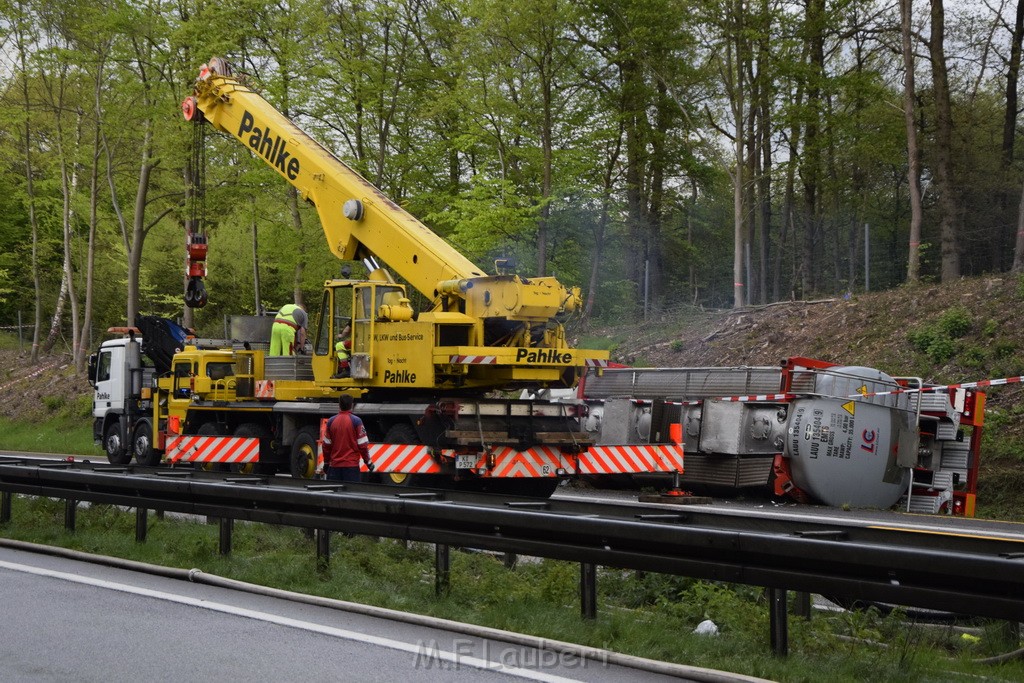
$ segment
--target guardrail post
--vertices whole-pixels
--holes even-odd
[[[329,566],[330,560],[330,531],[325,529],[316,529],[315,533],[316,537],[316,561],[318,569],[325,569]]]
[[[439,596],[447,593],[450,588],[450,549],[448,545],[444,544],[435,544],[435,594]]]
[[[597,603],[597,580],[596,565],[592,563],[580,563],[580,594],[581,616],[585,619],[596,619]]]
[[[136,507],[136,519],[135,538],[137,543],[144,543],[146,540],[148,519],[148,509],[141,507]]]
[[[793,615],[807,619],[811,619],[811,598],[810,593],[802,591],[795,593],[794,598],[793,611]]]
[[[10,522],[12,514],[12,494],[5,490],[0,496],[0,524],[5,524]]]
[[[518,556],[516,553],[510,553],[506,552],[504,555],[504,566],[508,569],[513,569],[517,566],[517,562]]]
[[[219,537],[219,550],[220,554],[225,556],[231,554],[233,522],[233,519],[226,517],[222,517],[219,521],[220,532]]]
[[[777,656],[784,657],[788,656],[788,627],[787,604],[787,589],[769,588],[768,590],[770,617],[771,646],[773,653]]]
[[[77,501],[73,499],[69,498],[65,500],[65,529],[70,532],[75,533],[76,521]]]

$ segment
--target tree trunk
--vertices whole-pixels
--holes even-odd
[[[935,176],[940,214],[941,252],[941,282],[949,282],[960,277],[957,204],[952,165],[952,117],[947,68],[944,51],[944,15],[943,0],[931,0],[931,28],[929,46],[932,69],[936,114]]]
[[[905,72],[904,85],[904,114],[907,143],[908,169],[907,174],[910,198],[911,218],[910,223],[907,278],[908,282],[917,283],[920,278],[920,248],[923,208],[922,208],[920,155],[918,144],[915,110],[915,77],[914,54],[912,46],[912,0],[900,0],[902,45],[902,52]]]
[[[24,161],[26,177],[26,194],[32,243],[31,256],[31,267],[33,280],[34,306],[33,336],[29,363],[35,365],[39,360],[42,313],[42,293],[39,269],[39,227],[35,209],[35,200],[31,144],[31,123],[32,115],[29,95],[27,61],[26,53],[28,49],[25,43],[26,37],[18,26],[14,32],[21,72],[21,80],[24,111],[23,133],[24,137]]]
[[[610,212],[609,208],[615,180],[615,173],[618,166],[622,147],[624,127],[620,119],[618,132],[614,146],[610,151],[604,168],[600,215],[598,221],[598,227],[593,242],[594,246],[589,283],[583,316],[586,320],[591,317],[600,281],[600,267],[603,255],[603,250]]]
[[[100,120],[101,108],[99,103],[101,78],[97,76],[95,93],[96,103],[95,113],[96,117],[92,143],[92,162],[89,181],[89,219],[87,253],[85,269],[85,286],[82,328],[78,341],[78,350],[76,370],[80,375],[86,371],[86,362],[92,342],[91,332],[93,308],[94,275],[96,236],[98,221],[99,185],[99,166],[101,154],[100,139]]]
[[[303,224],[298,205],[297,190],[290,185],[287,192],[287,203],[292,220],[292,226],[298,238],[298,252],[293,275],[293,303],[305,309],[304,296],[302,290],[302,280],[305,264],[305,249],[303,237]]]
[[[253,273],[254,311],[257,316],[263,315],[263,308],[261,298],[261,286],[259,264],[258,239],[258,227],[256,218],[255,201],[251,201],[252,209],[252,239]]]
[[[74,213],[72,199],[77,190],[78,178],[77,172],[74,168],[73,149],[69,150],[65,136],[63,121],[64,105],[64,74],[61,73],[58,80],[58,93],[56,101],[52,100],[53,90],[49,90],[56,124],[56,146],[60,169],[62,200],[63,265],[61,287],[51,324],[51,329],[42,350],[49,354],[60,335],[65,301],[70,303],[72,326],[71,340],[73,364],[78,367],[77,349],[75,343],[79,335],[79,316],[78,303],[74,286],[74,274],[72,258]],[[81,123],[79,115],[79,124],[76,128],[80,137]]]
[[[1024,0],[1018,0],[1014,29],[1011,42],[1011,50],[1007,73],[1006,96],[1002,146],[1003,173],[1008,182],[1011,175],[1014,156],[1016,121],[1018,110],[1018,80],[1021,62],[1022,44],[1024,40]],[[1018,209],[1017,231],[1012,268],[1013,272],[1019,272],[1024,265],[1024,236],[1021,232],[1024,215],[1024,202]],[[1002,194],[1004,199],[1009,190]],[[1009,188],[1009,181],[1005,186]]]
[[[806,127],[802,172],[804,185],[805,229],[802,244],[800,270],[801,274],[802,296],[813,294],[817,287],[818,276],[815,258],[816,242],[820,224],[819,184],[821,175],[821,155],[819,136],[819,122],[822,118],[821,85],[825,77],[824,62],[825,0],[807,0],[805,23],[805,39],[809,66],[807,96],[808,107],[810,111],[808,123]]]
[[[733,277],[734,308],[741,308],[747,304],[744,288],[744,259],[746,234],[744,219],[744,201],[745,167],[744,160],[745,138],[745,88],[742,53],[742,19],[743,11],[742,2],[737,2],[733,9],[735,20],[738,24],[735,35],[726,49],[726,77],[731,80],[731,108],[735,125],[733,171],[732,175],[733,189],[734,216]]]
[[[1018,80],[1021,62],[1022,42],[1024,38],[1024,1],[1019,0],[1016,8],[1014,29],[1012,35],[1010,56],[1007,66],[1002,144],[1002,158],[1004,167],[1008,167],[1014,161],[1014,151],[1016,124],[1016,120],[1018,113]]]
[[[1018,214],[1016,240],[1015,244],[1014,257],[1012,268],[1012,272],[1019,273],[1024,270],[1024,190],[1022,190],[1021,199]]]

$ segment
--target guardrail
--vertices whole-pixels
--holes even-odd
[[[585,618],[596,615],[596,566],[602,565],[759,586],[770,590],[772,647],[780,655],[787,651],[786,591],[817,593],[842,600],[882,602],[1019,622],[1024,620],[1024,537],[977,536],[810,520],[786,520],[705,513],[659,505],[592,503],[560,500],[512,499],[482,494],[218,474],[182,469],[95,466],[87,463],[0,461],[0,524],[12,520],[12,493],[66,499],[65,525],[72,529],[78,500],[137,508],[136,540],[144,541],[148,509],[209,516],[221,519],[220,552],[230,553],[232,520],[246,520],[315,530],[319,561],[329,562],[329,532],[372,535],[436,544],[436,590],[448,590],[448,548],[457,546],[580,562],[581,609]]]

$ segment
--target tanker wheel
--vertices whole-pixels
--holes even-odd
[[[158,465],[161,458],[161,454],[152,448],[152,426],[149,420],[140,420],[133,429],[132,450],[137,464],[149,467]]]
[[[197,435],[204,436],[224,436],[228,433],[227,429],[217,422],[202,423],[196,432]],[[198,462],[193,464],[195,469],[210,472],[220,472],[227,471],[227,466],[219,463],[205,462]]]
[[[381,483],[392,486],[407,487],[428,485],[428,475],[392,472],[384,472],[379,474]],[[406,423],[398,423],[389,428],[384,439],[384,443],[395,444],[419,444],[419,438],[412,424]]]
[[[290,471],[293,478],[311,479],[315,475],[317,456],[317,442],[319,435],[318,427],[307,426],[300,429],[293,442],[290,455]]]
[[[272,452],[270,443],[271,439],[271,434],[267,428],[254,423],[242,423],[235,430],[233,436],[245,438],[259,438],[259,443],[258,454],[259,462],[262,462],[268,454]],[[231,472],[245,475],[252,474],[257,471],[257,462],[248,462],[244,463],[234,463],[229,466]]]
[[[109,462],[114,465],[125,465],[130,461],[132,453],[127,449],[122,437],[119,421],[113,421],[107,427],[104,436],[103,444]]]

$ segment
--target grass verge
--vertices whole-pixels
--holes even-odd
[[[940,681],[983,677],[989,680],[1024,680],[1024,664],[1015,661],[997,667],[975,664],[970,659],[996,653],[1004,646],[985,629],[979,639],[964,639],[951,628],[919,628],[898,612],[883,616],[876,611],[815,614],[811,620],[789,618],[790,658],[780,659],[770,655],[768,608],[761,589],[608,568],[599,570],[598,619],[591,621],[580,619],[578,597],[579,568],[573,563],[525,558],[512,570],[493,554],[455,551],[451,557],[451,592],[439,598],[434,593],[432,545],[332,534],[331,566],[317,570],[314,542],[297,529],[259,524],[236,524],[231,556],[218,555],[218,526],[176,518],[150,518],[147,544],[134,543],[135,514],[109,505],[81,506],[74,535],[63,530],[64,502],[17,495],[14,500],[12,521],[0,529],[3,536],[174,567],[191,568],[257,584],[451,619],[615,650],[622,653],[786,681]],[[703,619],[713,619],[720,631],[719,636],[698,636],[691,632]]]
[[[56,417],[41,422],[31,423],[14,422],[6,418],[0,418],[0,450],[8,450],[32,452],[69,454],[105,457],[98,447],[94,444],[91,424],[79,419],[71,419],[63,417]]]

